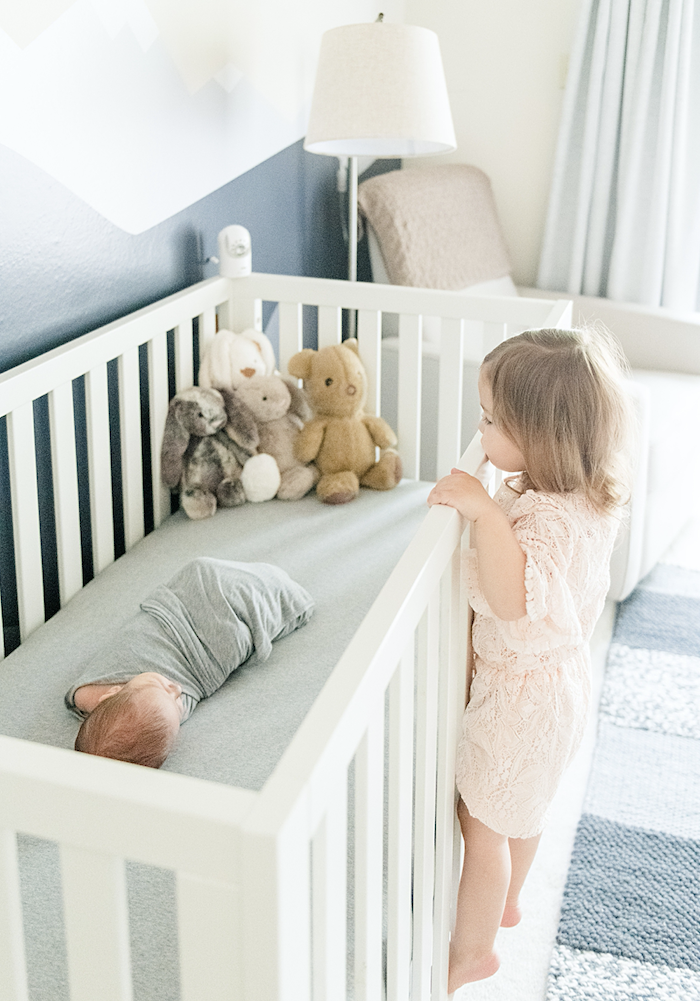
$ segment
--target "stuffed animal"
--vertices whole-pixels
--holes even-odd
[[[250,464],[249,477],[271,478],[272,497],[279,487],[279,474],[271,457],[255,454],[259,440],[256,424],[247,408],[240,406],[232,396],[210,388],[193,387],[180,392],[170,401],[161,450],[161,475],[164,483],[172,490],[180,493],[182,506],[190,519],[201,519],[214,515],[217,506],[232,507],[245,503],[246,498],[241,481],[242,470]]]
[[[390,447],[396,444],[396,436],[384,419],[366,415],[363,410],[367,388],[367,377],[358,353],[357,340],[351,339],[342,344],[325,347],[318,351],[306,348],[293,356],[287,365],[290,375],[303,379],[305,391],[314,415],[300,433],[294,450],[300,462],[314,461],[321,474],[316,490],[321,500],[330,504],[346,503],[358,496],[360,485],[385,491],[399,484],[402,474],[401,462],[398,453]],[[382,450],[379,461],[375,461],[375,445]]]
[[[294,446],[305,420],[312,415],[302,391],[291,381],[287,381],[277,375],[256,375],[246,380],[232,394],[251,411],[255,420],[259,437],[258,451],[272,456],[276,461],[281,479],[276,496],[284,500],[298,500],[310,491],[319,479],[319,472],[315,466],[302,463],[295,457]],[[258,500],[257,484],[253,483],[246,467],[242,475],[242,483],[248,500]]]
[[[273,347],[264,333],[250,329],[238,334],[222,328],[206,346],[200,366],[198,378],[200,386],[222,390],[232,390],[237,388],[242,382],[256,374],[272,375],[275,370],[275,360]]]

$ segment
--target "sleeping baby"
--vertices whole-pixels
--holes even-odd
[[[242,662],[264,662],[270,655],[273,641],[286,635],[309,620],[315,606],[310,595],[279,568],[265,563],[240,563],[201,557],[185,565],[167,584],[159,586],[140,606],[140,611],[124,625],[115,639],[99,653],[65,697],[66,706],[83,720],[74,749],[159,769],[175,744],[181,723],[188,718],[200,700],[214,693]]]

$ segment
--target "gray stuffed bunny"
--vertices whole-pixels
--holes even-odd
[[[163,481],[172,491],[179,491],[183,508],[190,519],[202,519],[214,515],[217,506],[232,507],[245,503],[246,498],[240,478],[245,463],[256,452],[259,441],[258,431],[251,414],[230,395],[211,388],[193,387],[181,391],[171,400],[165,426],[161,452],[161,473]]]
[[[299,462],[294,453],[294,443],[305,421],[310,418],[311,412],[302,390],[291,380],[286,380],[278,375],[255,374],[241,383],[232,393],[233,397],[246,406],[255,418],[259,440],[259,451],[273,457],[276,461],[280,475],[280,483],[276,495],[279,499],[288,500],[300,499],[314,487],[320,476],[315,466]],[[249,500],[251,495],[249,470],[245,469],[242,478],[243,486]]]

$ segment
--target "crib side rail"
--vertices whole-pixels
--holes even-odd
[[[244,278],[231,280],[230,292],[233,303],[261,301],[312,304],[331,310],[340,309],[379,311],[387,313],[405,313],[510,323],[534,327],[559,326],[555,319],[566,307],[567,300],[535,299],[520,297],[493,297],[471,296],[458,292],[369,283],[258,273],[254,273]],[[252,317],[254,313],[251,306],[248,315]]]
[[[59,844],[67,968],[71,1001],[130,1001],[131,975],[125,860],[132,860],[175,871],[182,1001],[197,1001],[204,996],[236,1001],[241,997],[240,926],[242,919],[240,826],[257,794],[238,789],[0,736],[0,996],[8,1001],[26,1001],[27,982],[22,925],[17,833],[30,834]]]
[[[454,762],[458,729],[464,705],[469,661],[469,609],[460,587],[462,520],[453,509],[433,508],[386,584],[256,802],[245,823],[246,998],[293,999],[344,997],[348,981],[357,999],[380,999],[383,991],[383,950],[386,964],[386,998],[445,999],[448,945],[451,923],[457,839],[454,824]],[[474,473],[484,457],[477,436],[464,457],[465,468]],[[347,842],[353,843],[354,877],[346,878]],[[350,936],[352,969],[346,967],[345,941]],[[347,926],[348,900],[352,928]]]

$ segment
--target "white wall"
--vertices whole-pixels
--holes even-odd
[[[406,0],[405,21],[434,29],[439,36],[458,143],[457,152],[429,162],[457,162],[473,164],[484,170],[491,180],[518,284],[534,284],[543,232],[568,57],[582,0]],[[419,161],[405,160],[404,167],[421,166]]]
[[[13,97],[0,103],[0,143],[35,165],[115,225],[130,234],[140,234],[185,209],[299,140],[305,134],[321,35],[327,29],[354,21],[375,20],[377,0],[183,0],[35,0],[31,2],[0,3],[0,93]],[[388,0],[389,19],[402,20],[404,0]]]

